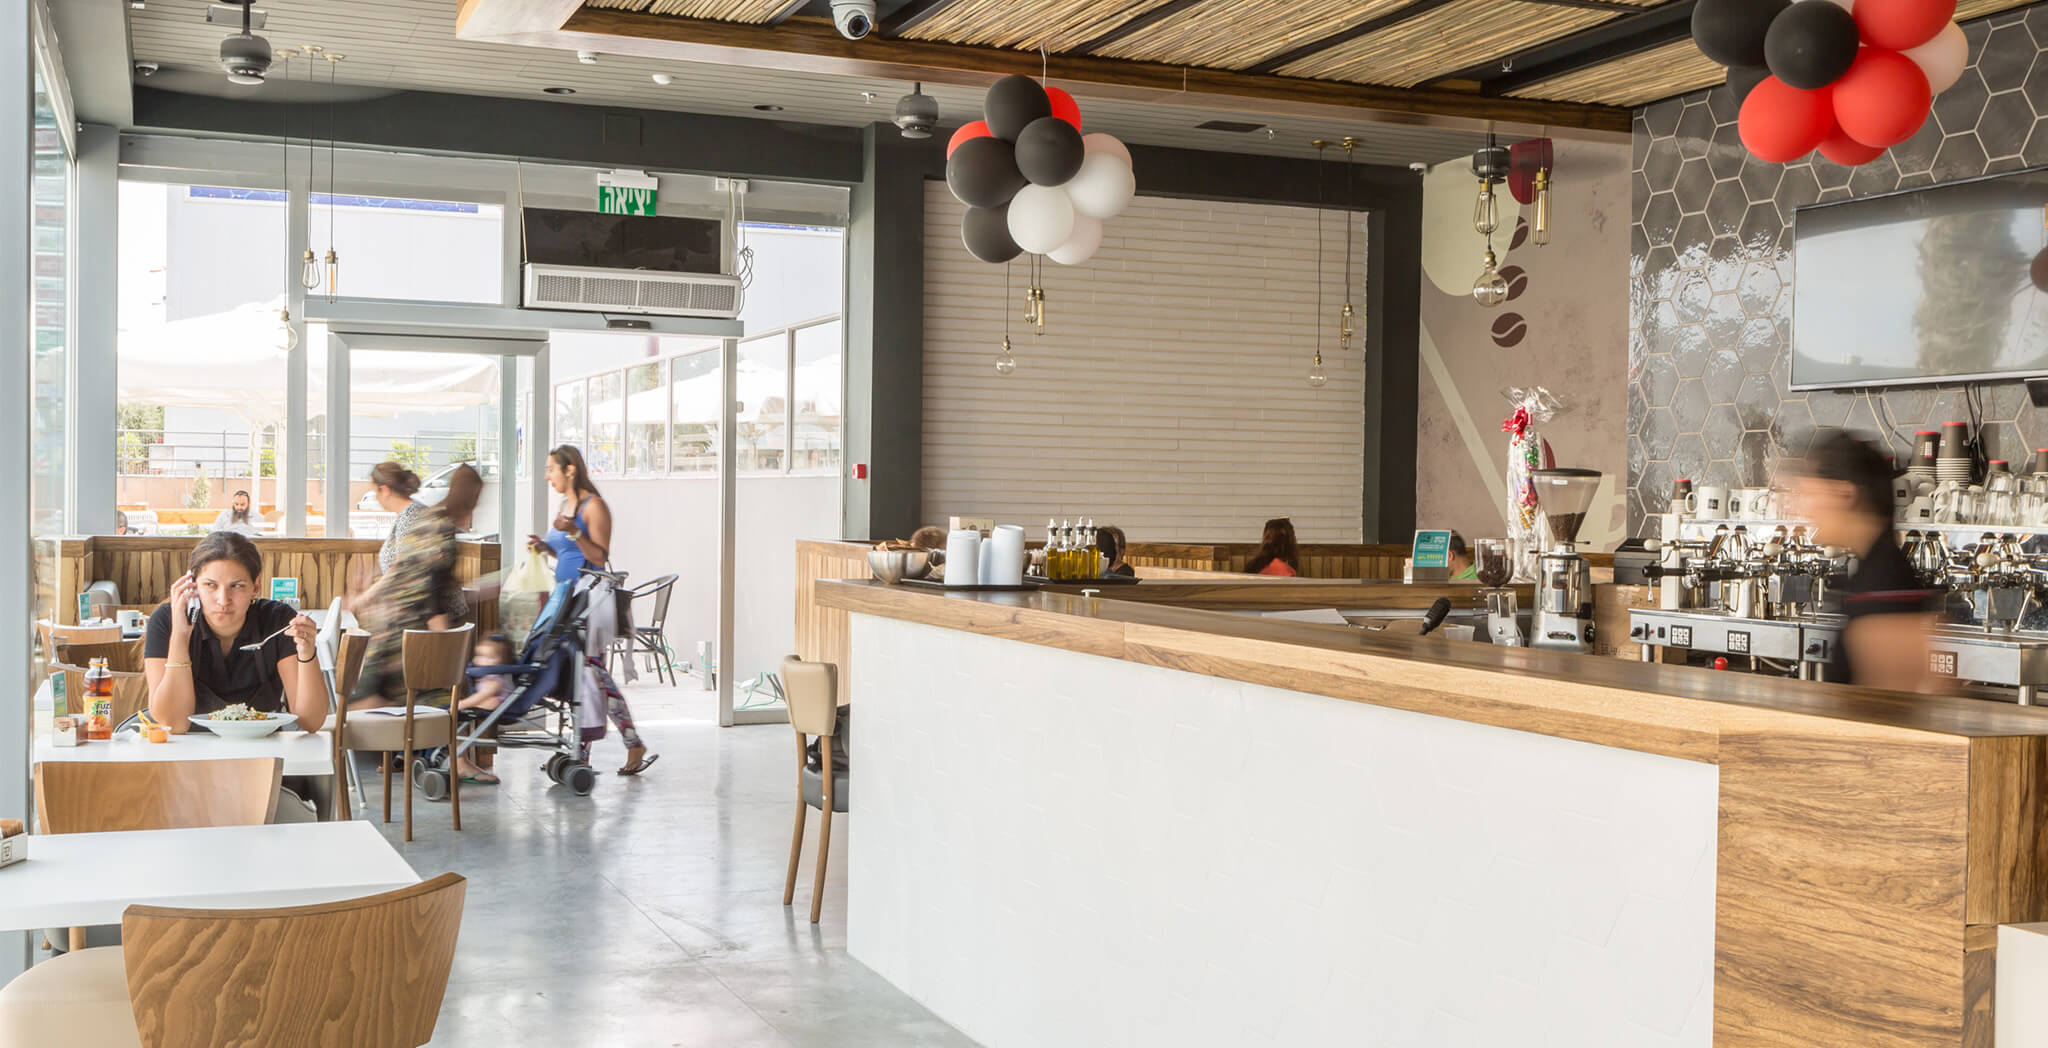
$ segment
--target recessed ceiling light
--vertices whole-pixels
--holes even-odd
[[[665,86],[669,85],[673,82],[673,78],[671,74],[663,73],[655,73],[650,76],[654,84]]]
[[[591,65],[597,64],[598,56],[596,52],[585,50],[580,50],[576,52],[576,58],[580,64]]]
[[[552,95],[572,95],[577,92],[574,88],[559,86],[551,86],[543,89],[543,92]]]
[[[759,104],[751,107],[757,111],[768,112],[778,112],[783,111],[784,107],[776,104]]]

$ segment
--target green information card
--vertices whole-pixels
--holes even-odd
[[[1418,530],[1415,534],[1412,550],[1413,567],[1418,568],[1449,568],[1450,530]]]

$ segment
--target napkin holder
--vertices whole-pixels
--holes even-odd
[[[0,841],[0,869],[26,860],[28,835],[20,821],[11,819],[0,819]]]

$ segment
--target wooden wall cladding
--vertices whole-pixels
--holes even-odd
[[[867,579],[873,577],[866,560],[869,544],[799,540],[796,551],[796,588],[794,599],[796,655],[807,661],[832,663],[839,669],[841,703],[851,701],[850,612],[823,606],[816,601],[816,582],[821,579]]]
[[[109,580],[117,586],[123,606],[153,606],[165,599],[174,581],[184,573],[197,537],[96,537],[62,540],[58,573],[62,592],[56,606],[60,623],[77,622],[76,596],[94,581]],[[264,559],[265,574],[258,580],[259,595],[267,595],[271,577],[298,578],[302,607],[323,608],[378,575],[376,556],[381,543],[377,540],[269,538],[254,540]],[[497,543],[459,542],[456,576],[465,586],[500,570],[501,556]],[[496,601],[473,601],[472,618],[484,635],[498,628]]]

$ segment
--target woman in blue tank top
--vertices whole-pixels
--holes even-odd
[[[545,475],[549,486],[563,498],[551,528],[544,537],[529,535],[529,547],[551,553],[556,558],[555,589],[543,618],[558,609],[586,564],[601,568],[608,566],[612,524],[611,510],[590,480],[584,457],[576,446],[566,444],[551,450]],[[635,775],[653,763],[635,727],[622,694],[607,689],[607,711],[617,725],[628,752],[628,763],[618,771],[623,775]],[[601,665],[604,652],[586,652],[586,657]]]

